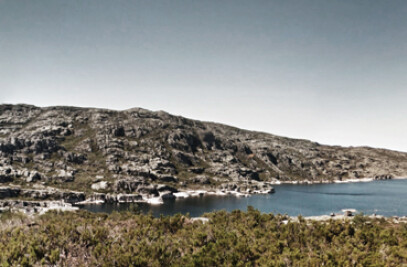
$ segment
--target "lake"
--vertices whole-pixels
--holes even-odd
[[[330,214],[331,212],[340,213],[342,209],[354,209],[365,214],[371,214],[375,213],[379,215],[390,216],[403,216],[407,215],[407,180],[385,180],[380,181],[334,184],[290,185],[286,184],[282,185],[275,185],[275,194],[261,195],[253,195],[249,197],[219,196],[210,195],[197,197],[184,198],[180,198],[173,200],[166,200],[162,205],[151,205],[144,203],[137,203],[137,208],[145,213],[151,212],[154,216],[167,215],[172,215],[178,213],[184,214],[188,213],[192,216],[200,216],[204,213],[219,210],[224,210],[231,211],[237,209],[246,210],[249,205],[265,213],[274,213],[287,214],[291,216],[296,216],[300,214],[304,216],[313,216]],[[80,206],[84,209],[94,212],[103,212],[110,213],[116,210],[125,210],[134,209],[135,204],[128,203],[120,204],[91,204]]]

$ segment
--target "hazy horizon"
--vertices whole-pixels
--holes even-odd
[[[378,147],[407,152],[407,107],[404,102],[407,98],[407,19],[407,2],[394,0],[390,2],[361,0],[349,1],[240,1],[114,1],[102,0],[78,1],[45,0],[39,1],[17,0],[0,0],[0,103],[22,103],[40,106],[80,106],[122,110],[135,107],[163,111],[193,119],[217,122],[245,129],[270,133],[276,135],[309,140],[329,145]]]

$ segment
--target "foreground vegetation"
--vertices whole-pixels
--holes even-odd
[[[0,261],[2,266],[15,266],[50,265],[73,266],[83,265],[94,266],[275,266],[407,266],[407,223],[394,224],[390,219],[372,219],[358,215],[351,221],[307,221],[302,218],[293,221],[282,215],[264,214],[249,207],[247,212],[237,211],[229,213],[222,211],[206,214],[209,222],[194,221],[187,216],[179,215],[157,218],[152,216],[128,213],[96,214],[83,211],[77,212],[52,212],[33,218],[26,217],[22,215],[7,213],[0,214]]]

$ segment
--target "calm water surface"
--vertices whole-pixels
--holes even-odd
[[[332,212],[339,213],[342,209],[351,208],[356,210],[365,214],[371,214],[375,212],[378,214],[388,216],[403,216],[407,215],[407,180],[388,180],[386,181],[379,181],[341,184],[290,185],[275,185],[275,194],[263,195],[255,195],[248,197],[222,196],[212,196],[192,197],[184,199],[169,200],[160,205],[151,205],[143,203],[138,203],[137,208],[143,212],[152,212],[153,216],[168,215],[172,215],[178,213],[184,214],[188,213],[192,216],[199,216],[206,212],[218,210],[224,210],[231,211],[237,209],[246,210],[249,205],[265,213],[274,213],[287,214],[291,216],[296,216],[300,214],[306,216],[324,215]],[[82,206],[82,208],[94,212],[105,212],[109,213],[116,210],[128,210],[134,208],[134,204],[108,204],[96,205],[95,204]]]

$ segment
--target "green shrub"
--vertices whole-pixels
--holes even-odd
[[[210,222],[191,221],[190,217],[180,214],[155,218],[151,215],[133,214],[129,212],[106,214],[95,214],[83,211],[75,212],[51,212],[33,219],[35,224],[26,224],[23,215],[7,214],[0,224],[0,266],[60,265],[71,266],[77,265],[98,266],[278,266],[356,266],[401,266],[407,263],[407,227],[405,223],[394,224],[391,220],[373,219],[360,215],[349,221],[309,221],[301,217],[294,221],[283,215],[263,214],[249,206],[247,212],[239,211],[228,212],[222,211],[204,214]]]

